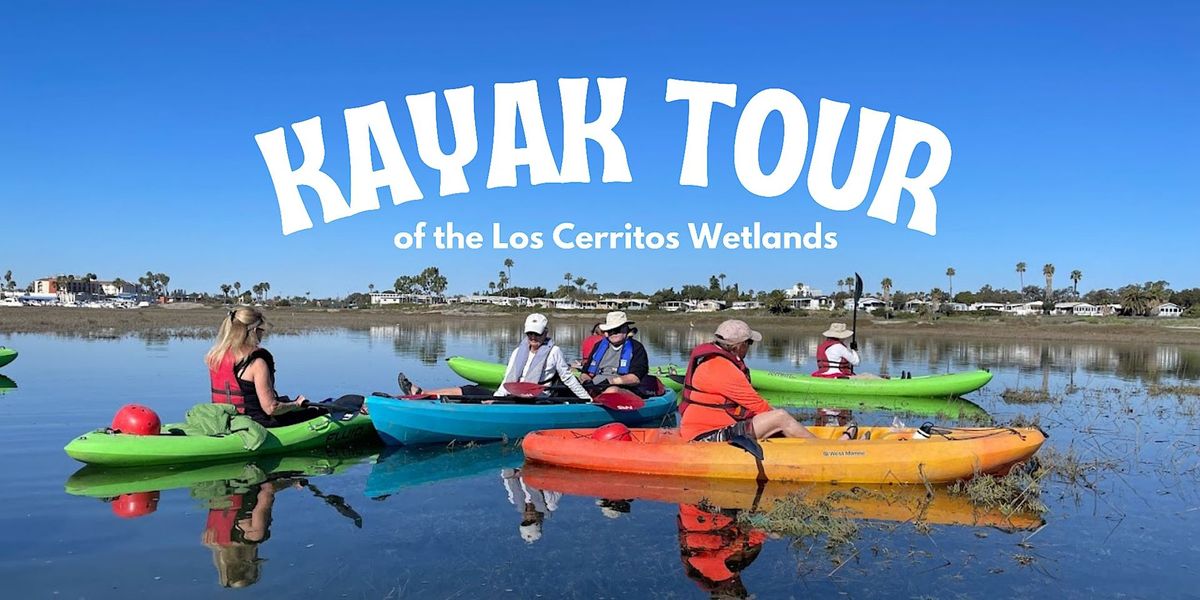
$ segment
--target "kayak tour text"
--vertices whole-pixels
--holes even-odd
[[[393,237],[393,246],[402,250],[433,248],[441,250],[475,250],[484,248],[512,250],[540,250],[549,243],[564,250],[674,250],[680,248],[683,239],[696,249],[793,250],[811,249],[834,249],[838,246],[837,232],[823,230],[822,222],[816,222],[809,231],[783,231],[767,229],[759,222],[736,227],[723,223],[687,223],[687,232],[648,230],[628,222],[619,230],[589,230],[571,222],[560,223],[549,232],[508,230],[500,223],[492,223],[488,232],[459,228],[452,222],[434,226],[422,221],[415,224],[411,231],[400,231]]]
[[[858,132],[843,132],[851,104],[821,98],[810,156],[809,112],[794,92],[774,87],[755,92],[740,108],[737,84],[667,79],[663,104],[686,115],[686,128],[676,134],[682,148],[678,180],[681,186],[708,187],[711,122],[731,111],[737,123],[734,139],[712,139],[724,149],[732,146],[734,170],[741,186],[752,195],[771,199],[794,191],[807,161],[806,188],[811,201],[831,211],[852,211],[864,204],[873,181],[878,181],[866,215],[896,224],[903,195],[913,201],[907,228],[936,235],[937,203],[932,190],[947,176],[951,158],[951,144],[941,129],[927,123],[863,107],[858,110]],[[300,191],[303,187],[315,192],[325,223],[380,208],[380,192],[385,189],[395,205],[425,198],[397,136],[388,103],[383,101],[343,110],[349,169],[349,199],[325,167],[326,133],[319,116],[292,123],[292,149],[284,126],[254,136],[274,186],[284,236],[314,227]],[[518,186],[518,168],[527,169],[529,185],[587,183],[592,180],[587,150],[589,140],[599,146],[603,160],[601,183],[633,183],[625,145],[616,130],[623,112],[627,79],[597,78],[598,106],[587,106],[591,78],[566,78],[557,80],[562,119],[561,159],[556,159],[550,143],[537,80],[494,84],[491,150],[485,186],[489,189]],[[476,125],[476,90],[471,85],[442,91],[449,122],[439,123],[437,92],[405,96],[416,154],[422,164],[438,174],[440,196],[469,193],[471,186],[463,169],[475,159],[481,142]],[[782,139],[777,155],[759,157],[764,128],[777,114],[782,123]],[[835,176],[833,161],[841,140],[854,138],[854,152],[848,168],[842,158]],[[875,178],[876,165],[889,124],[892,133],[881,176]],[[921,146],[929,148],[926,163],[913,158]]]

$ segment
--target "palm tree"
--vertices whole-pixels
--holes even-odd
[[[224,297],[227,302],[229,297],[229,293],[233,286],[226,283],[222,283],[219,287],[222,292]]]
[[[235,292],[235,296],[240,296],[241,294],[241,289],[242,285],[239,281],[235,281],[233,285]],[[307,291],[306,294],[307,296]]]
[[[271,288],[271,285],[267,282],[265,281],[260,284],[263,286],[264,301],[266,297],[266,296],[269,292]]]
[[[946,271],[946,275],[949,281],[949,297],[953,300],[953,278],[956,274],[956,270],[952,267],[948,267]]]
[[[587,283],[587,279],[583,277],[577,277],[572,281],[575,283],[576,287],[581,289]]]
[[[375,288],[375,285],[372,283],[371,282],[368,286],[370,292],[373,293]]]
[[[886,312],[891,312],[892,306],[891,308],[890,295],[893,285],[893,281],[889,278],[885,277],[880,283]]]
[[[489,281],[488,285],[489,293],[491,293],[495,291],[496,287],[496,283],[493,281]]]
[[[498,287],[501,291],[507,288],[508,280],[508,276],[505,271],[498,271]]]
[[[587,287],[588,291],[594,295],[595,295],[598,289],[598,285],[596,282],[592,282],[587,285]]]
[[[1055,268],[1053,264],[1048,263],[1043,266],[1043,274],[1046,279],[1046,284],[1045,299],[1043,303],[1043,312],[1047,314],[1049,313],[1052,307],[1053,281],[1053,276],[1055,272]]]
[[[1073,284],[1073,291],[1076,297],[1078,293],[1077,289],[1078,283],[1082,278],[1082,272],[1079,270],[1073,270],[1070,275],[1070,279],[1072,280]]]
[[[118,277],[111,282],[113,286],[116,290],[119,296],[123,291],[123,289],[127,282],[125,282],[122,278]]]
[[[573,276],[570,272],[566,272],[564,275],[564,279],[566,282],[566,286],[570,287]]]
[[[8,288],[11,289],[14,287],[14,283],[12,274],[12,270],[7,270],[4,275],[4,279]]]
[[[721,273],[717,276],[720,281],[720,285],[721,289],[724,289],[724,283],[723,283],[726,278],[726,274],[725,273]]]
[[[1016,265],[1016,271],[1020,278],[1020,289],[1024,289],[1023,279],[1023,275],[1026,271],[1026,262],[1017,262]]]
[[[168,287],[169,285],[170,277],[164,273],[158,273],[154,275],[155,280],[161,284],[161,290],[165,295],[169,295],[169,291]]]
[[[256,283],[252,287],[253,294],[261,299],[262,287],[261,283]]]
[[[510,258],[506,258],[503,263],[508,273],[509,280],[511,278],[511,268],[515,265],[514,261]]]

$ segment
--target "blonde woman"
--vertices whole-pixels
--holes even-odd
[[[213,403],[233,404],[238,410],[266,427],[275,427],[302,422],[323,414],[322,410],[307,408],[309,402],[301,395],[293,401],[275,392],[275,365],[272,355],[259,345],[268,326],[260,310],[249,307],[240,307],[230,311],[219,328],[217,341],[204,358],[210,375]]]

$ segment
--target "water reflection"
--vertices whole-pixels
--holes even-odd
[[[748,598],[749,594],[741,578],[741,572],[757,558],[767,537],[766,531],[745,526],[739,522],[739,515],[742,511],[735,509],[723,509],[707,505],[680,504],[677,521],[680,553],[686,575],[713,598]]]
[[[1189,347],[1077,342],[928,338],[916,336],[881,335],[859,340],[864,370],[887,375],[903,368],[921,373],[940,373],[979,368],[1007,367],[1024,374],[1072,374],[1079,371],[1089,374],[1116,374],[1121,377],[1156,382],[1163,378],[1200,379],[1200,350]],[[470,357],[495,361],[504,360],[521,338],[518,320],[458,320],[435,317],[423,322],[369,328],[372,339],[392,339],[397,354],[432,364],[445,357],[447,346],[469,344],[486,352]],[[754,346],[747,361],[752,367],[809,372],[815,368],[816,348],[822,340],[818,332],[807,334],[785,329],[764,330],[764,341]],[[692,347],[711,339],[710,327],[664,324],[639,324],[639,338],[648,349],[652,364],[685,363]],[[551,331],[556,343],[566,351],[567,358],[575,358],[579,344],[588,334],[589,323],[581,322],[551,322]]]
[[[362,528],[362,518],[342,496],[322,492],[310,479],[343,471],[352,465],[370,459],[371,455],[350,454],[342,456],[306,455],[263,458],[251,462],[241,461],[181,469],[168,467],[115,469],[87,466],[74,473],[66,482],[66,491],[73,495],[93,497],[108,502],[116,516],[126,519],[145,517],[157,511],[161,491],[184,488],[207,509],[201,543],[211,551],[218,582],[222,587],[240,588],[255,584],[261,578],[264,559],[259,556],[260,546],[269,540],[276,495],[287,490],[306,490],[356,526]]]
[[[8,377],[0,374],[0,393],[4,393],[10,390],[13,390],[17,388],[17,385],[15,381]]]
[[[374,500],[383,500],[396,493],[426,484],[473,477],[496,472],[506,468],[519,467],[524,459],[518,447],[508,444],[494,443],[490,444],[448,448],[440,447],[389,447],[372,467],[367,479],[365,494]]]

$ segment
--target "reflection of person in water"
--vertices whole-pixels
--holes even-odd
[[[262,559],[258,558],[258,545],[269,539],[273,504],[276,491],[287,487],[293,480],[281,480],[264,482],[245,493],[218,498],[211,501],[206,527],[202,536],[202,543],[211,549],[220,585],[237,588],[249,586],[257,582],[261,574]]]
[[[714,598],[748,598],[749,594],[741,580],[740,573],[756,559],[766,538],[764,531],[738,525],[736,512],[692,505],[680,505],[678,520],[681,558],[687,575]]]
[[[551,491],[543,491],[528,485],[521,479],[521,469],[506,468],[501,470],[501,477],[507,492],[508,499],[522,514],[522,520],[519,529],[522,539],[527,543],[532,544],[541,538],[543,522],[547,514],[556,510],[563,493]]]

